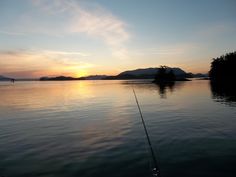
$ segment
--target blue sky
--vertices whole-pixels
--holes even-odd
[[[236,50],[236,1],[232,0],[201,0],[197,1],[191,0],[118,0],[24,0],[20,1],[16,0],[0,0],[0,74],[16,77],[38,77],[46,75],[50,76],[57,75],[65,75],[80,76],[92,74],[117,74],[123,70],[148,67],[157,67],[161,65],[165,65],[179,67],[189,72],[207,72],[212,58]]]

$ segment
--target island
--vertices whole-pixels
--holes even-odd
[[[161,66],[158,71],[153,82],[156,83],[165,83],[169,82],[182,81],[191,81],[188,79],[186,79],[186,74],[176,75],[173,69],[167,66]]]

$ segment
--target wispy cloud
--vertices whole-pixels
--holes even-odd
[[[77,52],[65,51],[49,50],[44,50],[43,53],[45,54],[52,55],[50,54],[55,55],[66,55],[71,56],[75,55],[76,56],[80,56],[85,57],[90,56],[90,54],[81,52]]]
[[[26,34],[24,33],[22,33],[10,31],[0,30],[0,34],[10,35],[17,36],[21,36]]]
[[[96,37],[100,38],[105,42],[115,51],[119,51],[123,53],[126,52],[123,50],[125,50],[122,46],[130,37],[129,33],[125,30],[126,25],[124,22],[115,17],[111,14],[110,13],[103,10],[97,10],[93,12],[89,12],[84,10],[80,8],[76,8],[74,16],[71,22],[70,31],[74,33],[85,33],[90,36],[92,37]]]
[[[45,14],[47,14],[52,17],[57,17],[61,15],[63,16],[62,24],[58,24],[58,29],[54,32],[49,28],[47,32],[47,29],[37,28],[35,31],[42,29],[42,32],[45,33],[52,33],[52,35],[56,35],[55,33],[59,33],[57,35],[78,34],[85,34],[91,39],[100,39],[109,47],[112,52],[113,56],[124,60],[127,56],[127,50],[125,44],[130,38],[130,34],[127,30],[127,24],[107,10],[97,4],[86,1],[81,2],[73,0],[32,0],[32,4],[39,9]]]

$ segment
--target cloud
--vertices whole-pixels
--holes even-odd
[[[90,63],[81,60],[81,53],[79,52],[54,51],[42,50],[10,50],[8,51],[0,51],[0,68],[1,74],[10,74],[17,77],[39,77],[43,75],[64,75],[79,76],[79,73],[86,73],[89,69],[94,67],[94,65]]]
[[[130,34],[127,30],[127,24],[123,21],[115,16],[110,12],[103,8],[97,4],[85,1],[81,2],[82,1],[68,0],[51,0],[53,1],[45,0],[32,0],[32,4],[36,7],[40,9],[45,13],[51,17],[57,17],[61,15],[63,16],[61,23],[64,25],[57,24],[58,26],[57,32],[59,36],[69,34],[86,34],[89,38],[102,40],[107,46],[111,49],[113,56],[123,59],[127,57],[128,53],[125,47],[125,43],[130,39]],[[49,33],[53,33],[51,29],[47,29]],[[45,29],[42,29],[43,33],[47,33]],[[36,29],[36,31],[41,28],[41,27]],[[56,31],[55,33],[51,35],[55,35]]]
[[[83,32],[89,35],[90,36],[99,37],[105,41],[105,42],[113,47],[115,46],[117,47],[119,46],[129,39],[129,35],[127,31],[125,29],[126,24],[109,13],[105,11],[101,10],[98,10],[93,12],[89,12],[84,10],[80,8],[77,8],[75,12],[74,16],[71,22],[70,31],[76,33],[76,32],[80,33]]]
[[[86,53],[81,52],[77,52],[65,51],[49,50],[44,50],[43,53],[46,54],[51,55],[51,54],[55,55],[59,55],[72,56],[79,56],[86,57],[91,55]]]
[[[0,30],[0,34],[11,35],[16,36],[20,36],[25,35],[25,33],[21,33],[17,32],[9,31]]]

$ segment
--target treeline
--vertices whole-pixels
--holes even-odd
[[[86,79],[79,78],[69,77],[63,76],[59,76],[57,77],[42,77],[41,76],[40,81],[61,81],[76,80],[84,80]]]
[[[211,68],[209,72],[209,76],[212,82],[221,83],[229,83],[233,84],[236,80],[236,50],[235,52],[229,53],[228,53],[217,58],[213,58],[213,60],[211,63]]]
[[[175,81],[176,79],[176,77],[173,71],[174,70],[167,71],[168,67],[166,66],[161,66],[155,77],[155,82],[168,82]]]
[[[153,82],[158,84],[169,83],[167,82],[183,81],[188,81],[190,80],[186,79],[187,74],[181,75],[180,75],[177,77],[174,73],[174,71],[170,68],[166,66],[160,66],[160,67],[156,75],[155,74],[155,78]]]

